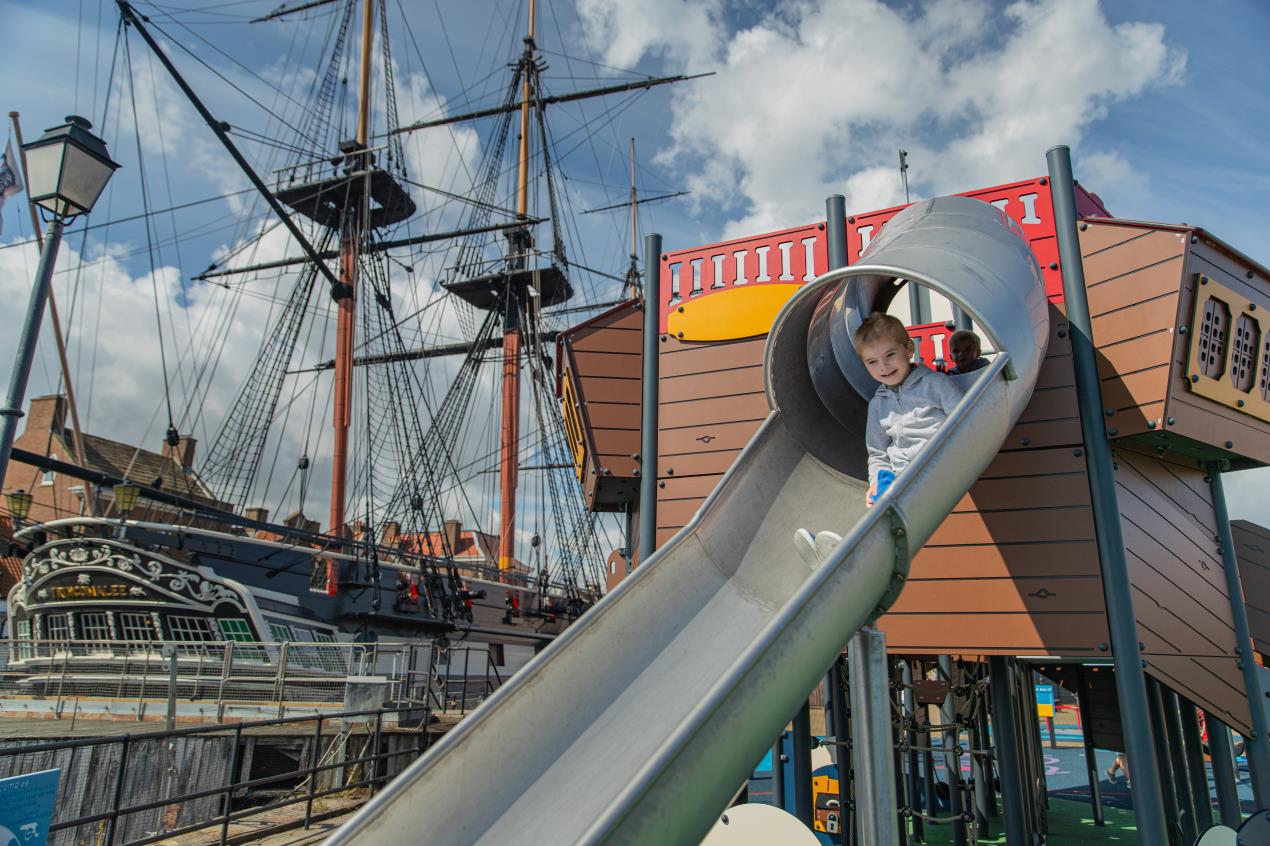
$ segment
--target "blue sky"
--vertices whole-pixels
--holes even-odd
[[[641,191],[692,191],[688,197],[643,208],[640,231],[659,230],[672,249],[817,220],[827,193],[843,192],[857,212],[888,205],[903,195],[893,163],[896,146],[909,149],[912,188],[921,197],[1042,174],[1048,145],[1071,144],[1079,177],[1122,217],[1200,224],[1262,263],[1270,263],[1266,200],[1270,183],[1269,4],[1255,0],[1219,0],[1207,3],[1073,0],[896,2],[808,0],[796,3],[581,0],[575,3],[543,1],[538,33],[552,93],[629,78],[617,67],[647,74],[715,71],[709,78],[644,94],[557,108],[552,128],[564,154],[562,191],[574,212],[622,201],[625,195],[628,138],[636,138]],[[60,297],[79,306],[72,328],[72,355],[100,371],[79,393],[92,398],[91,429],[131,440],[155,441],[163,428],[138,423],[137,405],[157,414],[161,379],[151,331],[156,295],[170,331],[192,323],[222,295],[186,280],[250,233],[236,225],[251,197],[242,195],[156,218],[155,287],[144,228],[125,222],[67,242],[72,253],[58,281]],[[288,106],[262,78],[299,96],[308,88],[280,70],[304,66],[330,19],[324,13],[299,22],[247,25],[243,19],[276,8],[275,0],[221,3],[181,0],[137,6],[210,67],[177,50],[176,59],[218,115],[243,129],[283,138],[266,114],[216,76],[221,74],[258,99]],[[450,113],[497,97],[522,35],[526,4],[485,0],[390,3],[402,123],[441,107]],[[92,0],[0,3],[0,41],[7,78],[5,110],[20,110],[28,139],[75,110],[100,122],[117,18],[114,4]],[[134,36],[132,54],[152,209],[240,189],[243,180]],[[107,121],[98,127],[124,166],[92,219],[95,225],[142,210],[133,120],[118,76]],[[460,192],[490,133],[486,124],[418,141],[408,153],[417,180]],[[619,274],[624,266],[626,218],[620,213],[577,216],[570,243],[574,259]],[[267,319],[267,296],[244,308],[223,363],[226,387],[215,389],[208,402],[225,404],[253,352],[250,322]],[[1231,480],[1232,511],[1270,524],[1270,499],[1264,473]],[[0,291],[22,297],[32,266],[30,249],[0,250]],[[0,245],[30,237],[20,202],[8,204]],[[56,384],[50,345],[45,344],[29,393],[38,395]],[[130,331],[127,349],[87,318],[98,312]],[[269,147],[244,141],[249,157],[267,171]],[[612,294],[611,283],[591,277],[595,300]],[[275,239],[261,255],[286,255],[289,245]],[[453,208],[435,208],[432,221],[454,220]],[[10,361],[9,338],[0,338],[0,361]],[[72,271],[80,248],[91,263]],[[184,234],[178,245],[162,243],[174,230]]]

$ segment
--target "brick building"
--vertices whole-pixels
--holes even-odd
[[[186,497],[212,507],[223,508],[193,468],[196,440],[183,436],[175,447],[163,442],[159,453],[87,433],[82,435],[85,454],[82,461],[77,456],[72,433],[68,426],[66,401],[62,395],[33,398],[22,430],[13,447]],[[89,515],[155,520],[176,520],[180,515],[173,507],[141,499],[128,515],[120,515],[115,511],[113,488],[91,485],[80,479],[11,460],[0,488],[0,496],[18,489],[26,490],[34,497],[27,521],[42,522],[60,518]]]

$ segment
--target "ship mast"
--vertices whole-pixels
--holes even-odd
[[[519,455],[520,367],[522,336],[523,286],[507,284],[504,316],[500,465],[500,509],[498,565],[501,574],[513,570],[515,559],[516,494],[518,483]],[[529,139],[532,86],[535,56],[535,0],[530,0],[528,30],[521,62],[522,86],[520,109],[520,126],[516,212],[518,220],[526,221],[528,217]],[[524,225],[510,232],[510,267],[514,270],[526,269],[530,242],[528,226]]]
[[[342,536],[346,532],[345,504],[347,485],[348,441],[352,401],[352,385],[356,292],[360,248],[363,232],[365,197],[361,201],[346,206],[341,223],[340,244],[340,285],[331,293],[337,302],[337,326],[333,399],[333,417],[334,437],[329,529],[333,535]],[[349,152],[350,164],[363,171],[369,167],[367,148],[369,136],[370,67],[373,32],[374,0],[364,0],[362,30],[356,148]]]

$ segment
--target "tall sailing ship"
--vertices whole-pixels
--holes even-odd
[[[28,477],[61,479],[78,493],[79,513],[43,513],[13,526],[22,570],[8,597],[9,685],[39,695],[54,683],[91,692],[104,661],[123,660],[162,641],[200,662],[219,654],[210,644],[249,644],[263,660],[263,644],[330,644],[414,639],[481,644],[492,664],[511,672],[601,596],[608,550],[627,542],[586,509],[556,393],[554,342],[561,329],[636,293],[634,196],[631,192],[631,265],[615,273],[589,268],[569,256],[568,199],[562,196],[548,106],[646,88],[682,79],[642,77],[558,95],[545,91],[533,0],[529,2],[526,33],[499,99],[490,106],[401,124],[386,0],[328,0],[281,8],[255,21],[272,27],[320,16],[327,35],[303,109],[273,122],[290,133],[283,140],[230,123],[211,111],[183,74],[165,16],[146,17],[123,0],[115,96],[134,98],[140,50],[175,83],[255,189],[251,210],[268,216],[194,279],[234,295],[256,284],[274,285],[274,308],[253,363],[214,437],[196,461],[190,431],[221,347],[207,345],[183,413],[165,384],[168,425],[162,454],[129,448],[69,427],[62,397],[43,398],[16,450],[5,489],[12,493]],[[476,121],[491,122],[469,190],[460,194],[416,181],[404,141],[409,135]],[[327,528],[304,514],[317,455],[330,440],[331,478]],[[413,264],[430,256],[439,266],[439,286],[421,305]],[[287,235],[282,259],[253,260],[259,250],[279,245],[275,230]],[[279,523],[262,504],[270,501],[296,508]],[[295,468],[281,495],[275,472],[288,464]],[[267,154],[253,164],[243,144],[255,141]],[[194,373],[199,337],[182,354]],[[329,406],[320,401],[320,385],[330,388]],[[342,670],[307,659],[316,671]]]

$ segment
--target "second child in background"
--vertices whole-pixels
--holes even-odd
[[[948,375],[953,376],[963,375],[981,369],[989,364],[988,359],[982,356],[982,342],[980,337],[974,332],[967,330],[958,330],[949,337],[948,344],[949,355],[954,365],[945,371]]]

